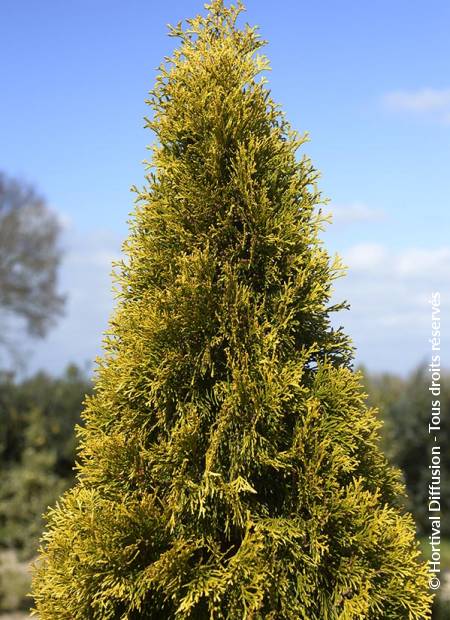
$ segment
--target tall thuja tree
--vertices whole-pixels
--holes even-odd
[[[118,267],[119,301],[106,337],[104,357],[99,363],[94,396],[87,400],[81,445],[78,483],[49,514],[49,524],[34,580],[34,594],[40,619],[288,619],[321,620],[427,618],[429,603],[425,568],[419,560],[412,519],[402,508],[402,485],[378,447],[378,426],[374,411],[366,408],[359,375],[351,371],[352,346],[342,331],[331,328],[330,313],[344,306],[330,304],[332,280],[342,273],[339,261],[331,259],[317,237],[323,224],[316,185],[317,173],[307,158],[295,158],[305,138],[292,131],[259,76],[268,64],[257,52],[263,44],[254,28],[235,25],[241,6],[227,8],[218,0],[207,6],[209,13],[170,30],[182,43],[162,69],[149,99],[155,115],[147,124],[158,136],[145,188],[139,191],[129,239],[125,244],[127,259]]]

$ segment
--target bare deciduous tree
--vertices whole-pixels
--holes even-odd
[[[32,186],[16,179],[11,178],[0,172],[0,305],[2,325],[0,329],[0,338],[3,343],[9,341],[8,334],[10,330],[9,318],[20,318],[25,324],[26,330],[31,336],[43,337],[61,314],[64,306],[64,296],[58,292],[57,273],[61,258],[61,249],[59,244],[60,224],[55,214],[50,211],[42,198]]]

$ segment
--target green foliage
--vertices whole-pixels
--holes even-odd
[[[441,562],[441,568],[443,572],[450,574],[450,539],[446,538],[442,538],[440,546]],[[420,537],[420,544],[422,552],[427,560],[431,560],[431,550],[428,537]]]
[[[370,403],[378,406],[385,424],[384,443],[391,459],[403,472],[408,495],[408,507],[413,513],[420,531],[429,534],[428,505],[428,485],[430,481],[431,443],[428,428],[430,417],[431,398],[429,390],[430,380],[429,373],[426,367],[421,366],[406,379],[387,374],[369,376],[366,380]],[[450,377],[443,372],[441,380],[441,392],[440,397],[442,428],[440,433],[441,461],[441,507],[442,515],[441,524],[443,536],[450,536],[450,439],[448,434],[447,421],[450,410]]]
[[[444,600],[441,598],[436,598],[433,604],[433,612],[432,616],[433,620],[450,620],[450,600]]]
[[[24,449],[20,463],[7,467],[2,476],[2,484],[0,490],[0,540],[2,546],[17,550],[20,557],[27,559],[32,557],[36,552],[40,535],[43,527],[42,514],[47,511],[48,507],[54,504],[59,495],[69,486],[71,481],[61,478],[55,474],[56,455],[48,450],[37,449],[32,443]]]
[[[28,559],[35,555],[43,526],[42,515],[73,482],[75,442],[73,427],[80,419],[83,396],[90,390],[90,384],[79,369],[70,365],[62,377],[52,378],[42,372],[19,383],[15,382],[12,377],[3,376],[0,389],[0,404],[1,434],[0,451],[2,471],[2,483],[0,489],[0,548],[16,550],[20,558]]]
[[[0,376],[0,461],[4,467],[20,462],[26,443],[27,434],[37,449],[50,449],[55,455],[55,463],[56,473],[63,477],[70,477],[72,473],[76,441],[73,431],[75,425],[79,423],[82,404],[86,394],[91,391],[91,384],[86,377],[84,372],[75,365],[69,365],[61,377],[52,377],[44,372],[40,372],[20,382],[16,382],[12,376],[7,374]],[[31,423],[34,434],[27,430]],[[37,414],[40,421],[35,420]]]
[[[40,620],[112,619],[353,620],[365,618],[389,620],[429,618],[430,595],[411,516],[404,513],[399,473],[388,464],[378,445],[379,422],[373,410],[366,407],[359,374],[351,370],[352,347],[347,336],[331,327],[330,314],[346,304],[331,306],[332,281],[342,273],[339,259],[331,259],[317,237],[323,225],[315,170],[307,158],[296,159],[296,152],[306,139],[293,132],[259,76],[268,63],[258,52],[263,43],[254,28],[236,26],[239,9],[214,0],[206,17],[198,17],[170,30],[182,43],[162,69],[150,98],[155,117],[147,122],[157,135],[146,186],[140,192],[123,263],[118,268],[119,301],[105,341],[105,354],[99,364],[94,395],[87,402],[82,429],[78,483],[51,512],[33,588]]]

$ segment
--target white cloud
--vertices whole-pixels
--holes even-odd
[[[425,88],[413,91],[400,90],[387,93],[382,98],[383,103],[388,109],[399,112],[409,112],[425,116],[444,124],[450,124],[450,88],[444,89]]]
[[[73,227],[73,218],[69,214],[56,209],[57,208],[50,207],[51,211],[56,215],[57,219],[62,231],[65,232],[70,231]]]
[[[441,247],[443,248],[430,249],[426,250],[422,249],[410,249],[401,254],[398,258],[396,268],[398,273],[407,277],[413,276],[422,277],[444,276],[450,271],[450,247]]]
[[[386,216],[385,212],[383,210],[370,207],[366,204],[361,202],[356,202],[345,205],[337,204],[330,204],[330,211],[332,215],[334,223],[374,222],[383,220]]]
[[[429,299],[432,291],[439,290],[441,294],[442,312],[450,307],[450,287],[450,245],[433,248],[421,248],[413,247],[400,250],[392,250],[382,244],[360,243],[349,248],[343,255],[343,259],[348,268],[346,277],[337,280],[335,284],[335,301],[346,299],[351,305],[350,311],[341,313],[335,317],[334,323],[343,326],[354,341],[357,351],[356,360],[365,363],[372,370],[409,371],[420,362],[429,358],[429,342],[431,323]],[[444,329],[442,337],[443,366],[449,367],[450,332]]]
[[[65,243],[66,250],[65,261],[66,265],[72,268],[76,266],[94,266],[111,268],[113,261],[117,260],[120,256],[121,239],[109,231],[100,229],[92,231],[87,234],[82,234],[71,226],[71,228],[65,231]]]
[[[343,255],[344,262],[355,272],[372,272],[377,271],[379,275],[408,279],[446,277],[450,272],[450,247],[446,246],[435,248],[408,248],[399,252],[390,251],[384,245],[373,243],[363,243],[352,246]]]
[[[344,262],[357,271],[370,271],[377,269],[385,263],[388,257],[387,250],[382,245],[373,243],[361,243],[350,248],[344,255]]]

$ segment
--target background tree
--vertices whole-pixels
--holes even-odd
[[[29,423],[25,433],[25,443],[20,461],[10,464],[7,468],[3,469],[0,493],[0,546],[9,549],[15,549],[20,559],[29,559],[36,553],[37,543],[42,527],[42,514],[47,511],[48,507],[53,505],[60,494],[69,487],[72,480],[67,478],[63,478],[56,473],[56,452],[45,446],[45,439],[42,426],[42,412],[34,408],[29,414]]]
[[[428,503],[428,487],[430,480],[431,445],[428,427],[430,416],[431,399],[429,389],[430,381],[429,372],[425,366],[420,366],[405,379],[388,373],[367,376],[367,385],[369,396],[369,404],[379,406],[384,422],[383,440],[391,459],[403,472],[408,496],[408,507],[413,512],[421,534],[429,534]],[[442,535],[448,537],[450,532],[450,445],[446,412],[450,411],[450,378],[448,373],[442,373],[440,398],[442,426],[440,434],[441,462],[441,502],[442,516],[441,521]]]
[[[367,402],[369,406],[377,408],[380,412],[383,422],[380,432],[382,442],[383,450],[387,457],[394,463],[398,464],[397,456],[400,449],[398,442],[402,437],[395,425],[398,420],[393,418],[391,411],[398,401],[403,398],[406,388],[405,379],[399,376],[388,373],[369,373],[365,367],[361,365],[360,370],[363,376],[363,384],[368,396]]]
[[[74,426],[79,423],[83,400],[90,391],[92,385],[81,369],[71,364],[60,377],[52,377],[42,371],[18,383],[5,374],[0,381],[0,466],[2,473],[2,483],[0,489],[0,550],[15,550],[21,559],[29,559],[36,554],[39,538],[43,525],[42,515],[64,490],[72,485],[74,477],[75,437]]]
[[[352,372],[352,345],[341,329],[332,328],[329,314],[346,306],[331,304],[332,281],[342,273],[339,260],[332,260],[317,237],[323,225],[316,172],[308,159],[296,159],[296,152],[306,139],[292,131],[258,75],[268,64],[257,52],[263,43],[253,27],[235,25],[241,6],[228,8],[214,0],[207,16],[189,20],[187,28],[171,28],[182,44],[162,70],[149,100],[156,114],[148,124],[158,135],[147,187],[141,191],[126,250],[128,259],[119,267],[120,301],[113,317],[98,371],[94,395],[87,401],[81,447],[78,483],[49,514],[49,525],[33,586],[40,619],[108,619],[349,620],[362,618],[423,620],[429,617],[427,574],[419,556],[412,517],[404,511],[399,473],[388,464],[378,445],[379,420],[366,406],[359,373]]]
[[[65,299],[57,290],[57,273],[61,257],[61,250],[59,246],[60,225],[55,214],[50,211],[32,186],[0,173],[0,310],[2,314],[1,342],[12,345],[6,338],[6,320],[11,317],[22,319],[29,334],[40,337],[44,336],[57,317],[61,314]]]

